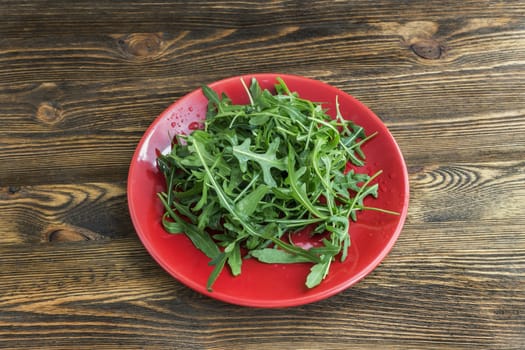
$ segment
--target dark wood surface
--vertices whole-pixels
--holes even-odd
[[[264,1],[1,1],[0,7],[0,348],[41,349],[342,349],[525,348],[525,1]],[[173,101],[203,84],[230,76],[258,72],[277,72],[303,75],[330,83],[359,98],[381,117],[400,145],[408,165],[412,197],[406,225],[392,252],[373,273],[355,286],[327,300],[289,309],[254,309],[226,304],[197,294],[170,277],[151,258],[137,238],[127,210],[126,181],[129,163],[138,141],[152,120]]]

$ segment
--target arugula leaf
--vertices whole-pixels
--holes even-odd
[[[223,252],[209,262],[209,265],[215,265],[215,266],[207,281],[207,286],[206,286],[208,291],[212,291],[212,287],[224,267],[225,264],[228,258],[228,255]]]
[[[299,181],[299,177],[296,171],[295,166],[295,152],[293,147],[290,143],[288,146],[289,153],[287,166],[288,174],[288,184],[289,182],[292,197],[294,198],[306,208],[315,216],[320,218],[325,217],[322,213],[321,214],[318,210],[310,200],[306,192],[306,184]]]
[[[240,146],[233,146],[233,153],[239,161],[241,171],[246,172],[247,170],[247,161],[253,161],[259,164],[263,173],[263,177],[264,181],[268,186],[273,187],[277,186],[277,185],[271,174],[271,168],[276,168],[280,170],[286,170],[287,166],[283,159],[278,160],[276,156],[276,152],[280,142],[280,138],[277,138],[270,143],[267,151],[263,154],[256,153],[251,151],[250,148],[251,139],[247,138]]]
[[[199,230],[192,225],[188,224],[181,218],[172,210],[167,206],[167,202],[164,200],[162,196],[158,196],[163,203],[169,215],[175,222],[178,226],[172,226],[168,224],[165,220],[163,220],[164,226],[168,228],[172,227],[176,227],[176,231],[182,229],[188,237],[194,244],[200,250],[209,257],[213,259],[218,256],[220,252],[217,246],[209,235],[204,232]]]
[[[302,256],[292,254],[281,249],[269,248],[264,248],[251,251],[251,256],[255,257],[260,261],[266,263],[290,263],[307,262],[311,262],[311,260]]]
[[[397,214],[388,210],[367,205],[364,199],[377,197],[379,185],[372,183],[381,172],[372,175],[358,172],[359,167],[365,164],[365,155],[361,147],[376,134],[366,135],[362,127],[345,118],[340,111],[337,96],[335,96],[335,118],[331,118],[321,104],[304,99],[290,90],[284,81],[278,78],[274,92],[261,88],[257,80],[251,79],[249,87],[241,79],[250,103],[245,105],[235,105],[225,93],[221,96],[207,86],[202,86],[202,92],[209,101],[203,130],[197,130],[188,135],[177,135],[170,153],[157,157],[158,167],[166,182],[166,191],[157,194],[165,209],[161,222],[167,233],[185,233],[197,248],[205,253],[214,267],[206,286],[210,290],[226,265],[234,276],[241,274],[243,258],[254,258],[264,263],[311,263],[312,267],[304,282],[310,289],[321,283],[329,272],[331,263],[337,256],[344,262],[351,244],[350,222],[357,220],[357,213],[362,210],[373,210],[389,214]],[[311,226],[313,235],[326,233],[321,246],[305,249],[293,243],[294,233]],[[347,171],[348,162],[354,164],[354,169]]]
[[[241,200],[236,204],[236,209],[241,212],[248,216],[253,214],[256,210],[259,203],[263,198],[269,191],[268,185],[261,184],[252,192],[247,195]]]
[[[320,262],[312,266],[306,280],[306,285],[308,288],[312,288],[320,284],[322,280],[326,277],[327,273],[328,273],[331,262],[331,258],[325,258]]]
[[[234,276],[238,276],[241,272],[242,260],[240,248],[238,242],[234,243],[231,249],[228,253],[228,257],[227,262],[230,267],[231,271]]]

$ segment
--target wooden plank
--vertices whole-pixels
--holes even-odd
[[[522,185],[525,181],[525,164],[522,160],[485,164],[445,164],[418,169],[411,174],[409,180],[411,188],[410,208],[407,220],[410,224],[421,226],[426,223],[442,224],[434,227],[433,232],[441,230],[454,232],[456,239],[471,247],[482,247],[500,241],[501,244],[512,244],[513,234],[502,234],[507,230],[515,230],[517,225],[525,225],[525,221],[522,214],[525,210],[525,189]],[[1,244],[39,243],[60,240],[91,240],[124,237],[134,233],[128,213],[125,182],[103,183],[50,184],[30,186],[9,186],[0,188],[0,223]],[[492,231],[480,226],[480,221],[498,229]]]
[[[444,164],[423,169],[411,177],[411,207],[409,219],[415,222],[471,222],[502,219],[508,222],[521,222],[525,211],[525,189],[523,185],[525,181],[525,162],[522,160],[514,162],[501,162],[490,164]]]
[[[157,267],[135,238],[114,240],[103,244],[96,242],[82,242],[35,245],[4,246],[2,250],[0,280],[3,287],[0,302],[0,345],[29,348],[46,347],[61,349],[71,345],[71,337],[79,347],[110,347],[116,344],[128,348],[151,347],[171,344],[190,349],[222,349],[226,347],[252,348],[265,341],[292,349],[291,344],[309,344],[308,348],[317,347],[340,349],[343,342],[350,348],[359,348],[361,344],[413,348],[465,348],[469,347],[518,348],[525,345],[525,284],[523,278],[525,267],[525,247],[521,239],[519,247],[504,249],[474,249],[463,247],[445,251],[435,250],[435,254],[407,252],[403,244],[398,244],[386,261],[371,275],[354,287],[330,299],[305,306],[287,309],[257,310],[224,304],[199,295],[182,286]],[[405,237],[415,233],[409,225]]]
[[[242,73],[273,70],[286,71],[294,70],[303,71],[307,70],[319,77],[339,73],[338,78],[373,79],[369,87],[376,88],[372,83],[383,84],[393,78],[405,78],[404,84],[422,82],[438,74],[450,75],[448,83],[466,82],[461,74],[477,72],[486,79],[510,71],[520,72],[519,65],[523,65],[525,53],[522,48],[525,41],[523,28],[524,20],[514,13],[509,13],[509,18],[477,19],[444,22],[418,21],[395,22],[388,20],[349,25],[341,24],[336,30],[321,25],[309,27],[297,25],[238,30],[233,29],[183,30],[144,33],[119,31],[102,33],[78,34],[62,34],[54,37],[20,38],[8,36],[0,41],[1,84],[11,88],[13,84],[50,83],[73,81],[81,84],[86,81],[108,82],[135,79],[148,79],[184,77],[188,79],[195,75],[210,79],[229,76],[233,72]],[[437,51],[438,56],[425,58],[424,47],[431,51]],[[489,76],[483,73],[490,69],[493,74]],[[36,59],[40,60],[38,65],[30,64]],[[201,78],[198,84],[207,82]]]
[[[362,23],[366,21],[379,21],[392,17],[392,13],[407,15],[414,21],[442,20],[451,17],[455,19],[464,20],[470,17],[485,18],[502,18],[510,14],[520,15],[524,13],[523,3],[519,0],[500,2],[467,0],[460,4],[453,1],[445,1],[433,6],[422,0],[409,2],[378,1],[372,6],[366,3],[351,2],[312,3],[305,6],[301,1],[275,1],[269,2],[247,1],[238,2],[224,1],[190,3],[185,1],[159,1],[151,2],[129,1],[125,4],[109,2],[97,3],[83,0],[72,3],[66,1],[42,2],[25,2],[10,0],[4,2],[1,12],[3,19],[0,28],[1,32],[19,36],[60,34],[66,32],[86,33],[96,31],[101,32],[119,28],[126,30],[145,30],[169,28],[233,28],[264,27],[280,25],[303,25],[313,23],[317,25],[335,26],[341,23]],[[24,23],[23,31],[17,23]]]
[[[118,183],[88,183],[32,186],[0,188],[0,233],[1,239],[0,244],[35,244],[59,241],[76,241],[110,239],[134,235],[134,230],[128,213],[125,182]]]
[[[97,181],[121,181],[126,179],[130,160],[142,134],[141,132],[113,131],[84,131],[5,136],[1,139],[4,146],[0,151],[0,157],[5,161],[0,169],[0,184],[4,186],[20,186],[47,183],[63,183]],[[413,121],[399,123],[395,122],[386,122],[401,148],[407,163],[412,172],[421,167],[441,164],[449,162],[456,163],[498,162],[504,159],[511,161],[520,161],[525,151],[525,134],[508,131],[523,128],[525,121],[523,113],[508,112],[500,115],[478,115],[461,117],[453,119],[435,119],[428,123]],[[440,128],[436,136],[432,136],[429,130]],[[484,137],[479,137],[480,132]]]
[[[523,18],[506,8],[509,17],[469,18],[455,22],[410,21],[405,23],[385,21],[343,25],[338,32],[323,26],[279,26],[263,30],[255,29],[239,30],[217,29],[153,33],[63,34],[55,37],[7,38],[0,42],[0,106],[3,116],[0,126],[0,139],[4,147],[0,157],[6,160],[0,170],[0,186],[38,184],[45,180],[56,183],[98,181],[117,181],[125,179],[132,153],[146,127],[170,103],[201,84],[234,74],[272,69],[309,76],[326,81],[354,95],[370,106],[387,124],[400,144],[410,167],[426,166],[450,160],[461,162],[497,161],[502,159],[519,160],[524,150],[524,133],[509,133],[508,129],[523,129],[525,105],[524,51],[520,49],[525,42]],[[443,52],[438,59],[423,58],[421,49],[415,50],[414,45],[429,42]],[[374,43],[363,38],[376,37]],[[97,157],[87,156],[96,150]]]

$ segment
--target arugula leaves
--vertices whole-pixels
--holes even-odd
[[[227,95],[220,96],[206,85],[202,89],[209,102],[204,128],[189,135],[177,135],[170,153],[158,157],[157,163],[166,180],[166,191],[158,194],[166,210],[161,222],[168,233],[184,232],[198,249],[208,256],[214,268],[206,285],[209,290],[226,265],[234,276],[241,274],[242,258],[255,258],[264,263],[313,263],[304,283],[309,289],[319,285],[329,272],[331,262],[337,257],[344,261],[350,243],[349,222],[357,219],[356,212],[364,209],[383,210],[364,206],[363,201],[367,196],[377,197],[378,184],[370,184],[379,173],[371,176],[345,170],[348,162],[361,167],[366,159],[360,146],[375,134],[366,137],[364,130],[342,116],[336,99],[337,115],[333,120],[320,105],[301,98],[290,91],[281,78],[275,86],[275,94],[261,88],[254,78],[249,87],[244,84],[250,103],[246,105],[235,105]],[[305,249],[293,243],[293,234],[311,225],[313,234],[325,235],[321,246]]]

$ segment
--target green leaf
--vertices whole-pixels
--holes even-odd
[[[348,163],[362,165],[366,161],[362,146],[376,134],[366,135],[364,129],[345,118],[335,96],[336,118],[331,118],[321,103],[308,100],[291,91],[282,79],[278,78],[274,93],[262,88],[255,79],[251,79],[249,87],[241,80],[250,101],[247,105],[237,105],[225,94],[220,95],[205,85],[201,90],[208,101],[204,130],[197,130],[188,135],[176,135],[171,152],[158,157],[157,165],[166,183],[166,190],[158,194],[165,210],[161,219],[165,231],[172,233],[185,233],[196,247],[209,257],[214,267],[206,285],[210,290],[226,264],[234,276],[240,274],[243,258],[253,258],[265,263],[280,263],[309,262],[314,264],[305,280],[309,288],[319,285],[329,271],[331,262],[339,255],[343,261],[347,256],[350,244],[349,219],[356,220],[358,210],[373,210],[390,215],[396,213],[364,203],[365,199],[377,197],[379,185],[371,183],[380,173],[371,175],[359,172],[359,168],[347,172]],[[305,249],[293,243],[295,232],[303,229],[310,225],[313,235],[328,233],[321,246]]]
[[[256,115],[250,118],[249,123],[251,125],[255,126],[259,126],[263,125],[268,122],[269,119],[270,121],[270,115],[266,114],[258,114],[260,115]]]
[[[228,255],[228,259],[227,261],[231,271],[234,276],[237,276],[241,274],[242,258],[239,244],[235,243],[232,249]]]
[[[268,186],[264,184],[260,184],[257,188],[248,194],[243,198],[236,204],[236,209],[241,212],[248,216],[253,214],[256,210],[260,202],[263,198],[269,191]]]
[[[254,105],[260,106],[261,104],[259,100],[259,99],[262,94],[262,90],[260,86],[255,78],[252,78],[251,81],[249,89],[249,93],[253,102]]]
[[[288,148],[289,148],[288,165],[287,167],[288,171],[288,182],[290,186],[292,196],[307,209],[313,214],[318,217],[325,217],[322,213],[321,214],[309,199],[304,186],[300,185],[302,184],[299,180],[295,168],[295,152],[292,146],[289,143]]]
[[[202,207],[208,203],[208,192],[207,179],[206,175],[204,175],[202,180],[203,184],[203,186],[201,186],[202,190],[200,199],[192,209],[193,212],[198,211],[202,209]]]
[[[220,207],[217,203],[216,199],[214,197],[211,201],[207,202],[197,219],[197,226],[199,230],[204,230],[208,227],[212,227],[214,221],[220,220],[220,218],[216,218],[215,215],[221,216],[220,211]]]
[[[286,164],[284,159],[277,159],[276,154],[277,148],[279,147],[280,139],[278,138],[272,141],[267,150],[264,154],[256,153],[250,150],[251,139],[247,138],[241,145],[233,147],[233,153],[239,161],[240,168],[244,173],[247,169],[247,162],[252,161],[256,162],[262,170],[264,182],[271,187],[276,187],[277,185],[271,174],[271,169],[276,168],[280,170],[286,170]]]
[[[199,230],[193,225],[186,222],[181,218],[169,207],[167,203],[162,196],[158,195],[164,205],[166,210],[169,215],[179,226],[178,228],[182,230],[188,237],[196,247],[209,257],[212,258],[216,257],[220,252],[216,244],[208,234]]]
[[[335,244],[327,239],[323,239],[323,246],[310,248],[310,252],[311,252],[320,256],[334,256],[338,254],[341,250],[341,248],[340,244]]]
[[[266,263],[280,263],[287,264],[292,263],[307,262],[311,262],[311,260],[302,256],[292,254],[280,249],[270,248],[265,248],[261,249],[251,250],[251,255],[256,258],[260,261]]]
[[[211,185],[214,189],[222,205],[228,213],[232,214],[238,221],[242,223],[243,227],[251,234],[258,236],[260,235],[257,232],[252,226],[246,219],[246,216],[239,212],[234,206],[231,200],[226,195],[218,184],[205,162],[203,154],[205,154],[205,150],[197,139],[195,139],[194,142],[195,149],[201,160],[204,168],[209,177]]]
[[[169,214],[165,213],[162,218],[162,224],[165,230],[169,233],[175,234],[184,232],[184,226],[183,226],[176,222],[168,220],[168,215]]]
[[[205,85],[201,87],[203,88],[202,89],[203,93],[210,103],[215,103],[213,104],[220,105],[221,103],[219,97],[215,91],[209,87]]]
[[[209,262],[210,265],[215,265],[215,266],[210,275],[208,279],[206,287],[208,291],[212,292],[212,287],[219,275],[222,271],[227,260],[228,256],[224,253],[221,253]]]
[[[315,254],[310,251],[300,247],[292,244],[286,243],[277,238],[271,237],[271,241],[277,246],[290,253],[299,257],[301,257],[311,262],[316,262],[316,263],[320,261],[320,258]]]
[[[344,238],[341,252],[342,250],[341,259],[340,261],[343,262],[345,261],[348,255],[348,249],[351,243],[350,236],[349,234]]]
[[[312,266],[308,275],[305,283],[308,288],[312,288],[320,284],[327,274],[330,266],[331,260],[329,259],[324,259],[323,261]]]

